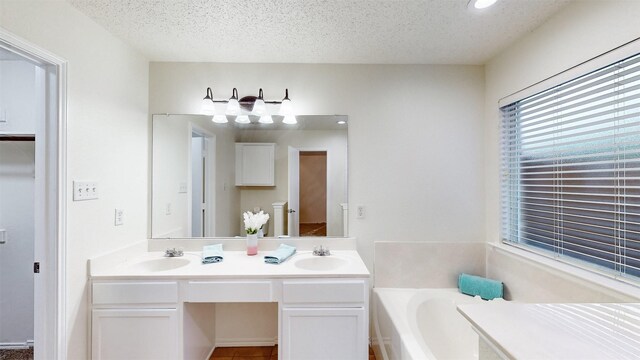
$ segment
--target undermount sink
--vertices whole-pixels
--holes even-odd
[[[171,270],[183,267],[189,264],[191,262],[187,259],[181,258],[172,258],[168,257],[166,258],[162,258],[146,260],[132,265],[131,266],[133,269],[138,270],[154,272]]]
[[[331,256],[327,256],[323,257],[319,256],[312,257],[302,258],[294,262],[295,266],[301,269],[315,271],[325,271],[334,270],[347,264],[348,262],[347,260],[342,258]]]

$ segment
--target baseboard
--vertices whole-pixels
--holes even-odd
[[[216,338],[215,347],[236,347],[251,346],[273,346],[278,343],[277,338]]]
[[[26,342],[20,343],[0,343],[0,350],[24,349],[33,348],[34,344],[34,340],[27,340]]]

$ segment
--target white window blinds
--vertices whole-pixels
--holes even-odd
[[[620,275],[640,276],[640,54],[610,65],[542,92],[502,107],[501,147],[502,159],[501,195],[502,199],[502,233],[503,241],[536,248],[547,254],[589,265]]]

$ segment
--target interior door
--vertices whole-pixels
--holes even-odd
[[[288,235],[297,237],[299,234],[299,216],[298,212],[299,208],[299,159],[300,155],[298,149],[290,146],[288,148]]]

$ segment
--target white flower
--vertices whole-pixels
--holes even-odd
[[[269,218],[269,214],[262,211],[258,213],[253,213],[248,211],[243,213],[244,223],[245,229],[248,234],[256,234],[261,227],[267,222]]]

